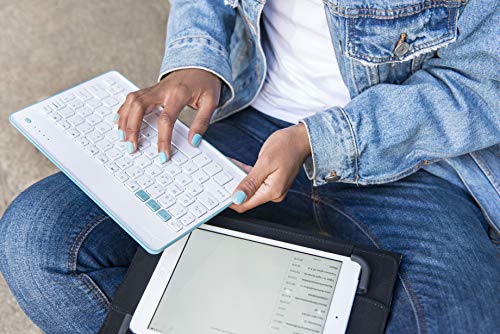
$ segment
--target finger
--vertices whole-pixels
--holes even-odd
[[[234,210],[240,213],[245,212],[256,207],[271,201],[274,202],[281,202],[286,196],[288,189],[286,178],[276,173],[272,172],[263,182],[252,197],[247,200],[240,205],[235,205],[231,206]]]
[[[188,137],[189,142],[195,147],[198,147],[201,141],[203,135],[206,131],[208,127],[213,113],[217,105],[216,101],[210,97],[208,98],[203,98],[200,103],[197,113],[190,126]]]
[[[235,159],[231,158],[229,159],[237,166],[248,174],[252,169],[254,167],[245,164]]]
[[[138,147],[138,140],[140,128],[142,121],[144,115],[147,109],[151,109],[154,105],[156,101],[153,95],[148,92],[134,98],[131,102],[128,111],[125,128],[125,138],[127,145],[127,149],[128,153],[132,153],[136,151]]]
[[[118,138],[121,142],[125,140],[125,133],[127,125],[127,121],[130,110],[133,103],[144,94],[146,93],[146,90],[138,90],[140,91],[133,92],[128,94],[124,103],[120,107],[117,112],[118,118],[116,120],[118,131]]]
[[[263,183],[270,173],[268,165],[260,163],[257,161],[256,165],[252,168],[248,175],[241,181],[234,191],[232,195],[232,199],[234,204],[240,205],[247,200],[251,199]]]
[[[177,97],[168,99],[158,119],[158,145],[159,159],[161,163],[164,163],[171,158],[171,146],[172,132],[176,121],[181,111],[188,103],[188,99],[185,97]]]

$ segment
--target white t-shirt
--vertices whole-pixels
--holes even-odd
[[[350,96],[341,76],[335,55],[327,23],[325,11],[321,0],[268,0],[263,11],[263,22],[269,40],[263,41],[263,47],[268,66],[266,79],[261,91],[253,102],[252,107],[267,115],[292,123],[297,123],[301,119],[333,106],[343,106],[350,101]]]

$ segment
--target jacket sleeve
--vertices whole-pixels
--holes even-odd
[[[500,142],[500,120],[499,91],[500,67],[499,38],[500,17],[496,1],[471,0],[465,7],[458,21],[458,36],[456,42],[438,51],[437,55],[424,63],[422,68],[413,74],[402,84],[379,84],[369,88],[354,98],[343,108],[335,107],[302,120],[306,126],[311,144],[312,156],[303,164],[308,175],[317,186],[332,181],[362,184],[384,183],[396,180],[415,172],[423,165],[442,159],[451,158],[488,147]]]
[[[219,106],[226,104],[234,95],[229,55],[229,46],[231,35],[233,31],[236,17],[236,10],[232,7],[225,5],[223,1],[203,0],[170,0],[170,11],[167,28],[165,51],[160,72],[159,80],[172,71],[187,68],[200,68],[211,72],[216,75],[222,80],[223,84]]]

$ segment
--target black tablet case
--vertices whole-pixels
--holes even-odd
[[[358,246],[350,243],[268,222],[264,222],[251,219],[233,219],[220,216],[211,220],[208,224],[259,236],[350,257],[362,265],[362,271],[359,285],[352,309],[347,330],[348,334],[377,334],[384,333],[389,314],[395,283],[402,255],[365,246]],[[122,283],[114,296],[110,310],[99,332],[103,334],[120,334],[131,333],[128,328],[130,321],[161,255],[150,255],[139,247],[135,255],[128,271]]]

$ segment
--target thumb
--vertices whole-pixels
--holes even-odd
[[[233,203],[239,205],[252,197],[267,178],[269,174],[267,168],[262,165],[256,164],[250,171],[248,175],[244,178],[236,188],[233,193],[232,198]]]
[[[203,135],[206,131],[208,127],[213,113],[217,105],[212,99],[206,99],[201,100],[198,110],[190,126],[190,129],[188,135],[188,140],[194,147],[198,147],[201,141]]]

